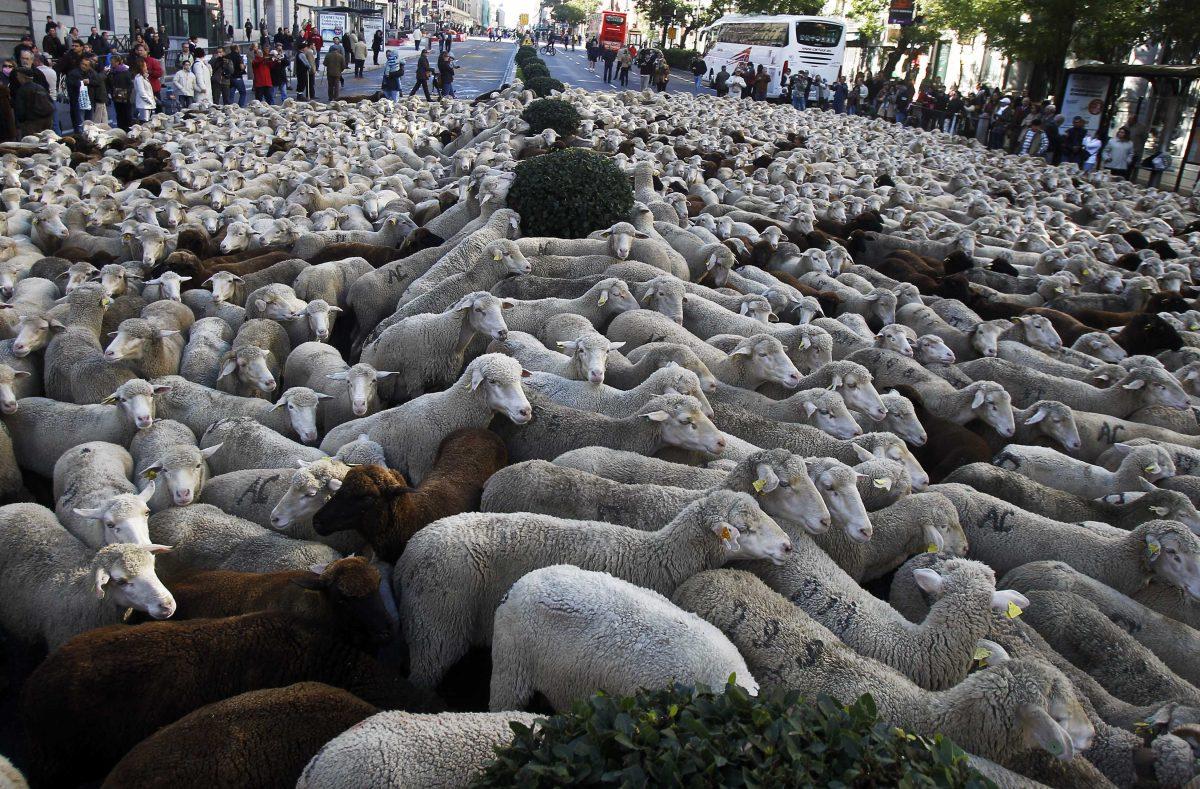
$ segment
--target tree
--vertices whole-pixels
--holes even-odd
[[[642,19],[652,28],[659,27],[661,31],[660,47],[666,47],[667,30],[675,21],[677,17],[685,17],[687,13],[687,5],[681,0],[636,0],[636,6]]]
[[[586,21],[587,16],[582,9],[571,3],[564,3],[554,7],[551,14],[552,17],[555,21],[569,25],[577,25]]]
[[[682,48],[686,48],[686,42],[689,35],[694,31],[710,25],[727,12],[729,8],[724,0],[717,0],[703,8],[693,3],[686,7],[686,16],[679,20],[682,28],[676,45]]]
[[[821,0],[739,0],[736,7],[741,14],[766,14],[770,15],[779,14],[812,15],[819,14],[824,4]]]

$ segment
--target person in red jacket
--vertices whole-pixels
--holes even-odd
[[[151,86],[156,97],[160,96],[161,86],[161,81],[165,73],[162,63],[157,59],[149,56],[147,48],[145,44],[138,44],[135,48],[135,54],[138,60],[145,60],[147,67],[147,75]]]
[[[271,97],[273,84],[271,72],[271,60],[256,46],[251,46],[251,64],[253,79],[253,90],[254,98],[269,104],[273,103]]]

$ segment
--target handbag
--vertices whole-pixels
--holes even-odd
[[[80,110],[89,111],[92,109],[92,105],[89,93],[86,86],[81,85],[78,95],[78,107]]]

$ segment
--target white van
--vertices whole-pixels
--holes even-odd
[[[810,75],[819,76],[831,83],[840,75],[844,59],[847,29],[847,21],[843,18],[789,15],[757,16],[725,15],[703,31],[709,42],[703,56],[709,71],[706,80],[709,84],[724,64],[731,75],[739,64],[750,62],[756,66],[763,65],[771,78],[768,97],[777,97],[780,92],[780,78],[785,66],[790,66],[791,72],[807,71]]]

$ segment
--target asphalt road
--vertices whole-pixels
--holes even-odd
[[[453,43],[451,51],[458,63],[454,84],[458,98],[469,98],[497,88],[503,83],[515,53],[515,47],[511,42],[497,43],[481,38]],[[354,78],[352,69],[346,71],[342,96],[370,94],[380,88],[384,58],[381,52],[379,67],[371,65],[372,54],[368,52],[367,69],[363,78]],[[412,89],[415,81],[415,68],[419,53],[411,45],[395,48],[405,65],[401,88],[406,96]],[[327,95],[327,82],[322,72],[317,77],[317,98],[324,101]],[[432,67],[436,64],[438,50],[435,46],[428,55]]]
[[[589,70],[584,47],[580,45],[576,50],[564,50],[556,44],[556,55],[552,56],[539,52],[539,56],[547,64],[552,76],[565,84],[581,87],[589,90],[612,91],[628,89],[620,86],[614,76],[612,84],[606,84],[603,79],[603,61],[598,61],[594,72]],[[692,77],[690,73],[673,70],[672,77],[667,86],[667,93],[691,92],[693,87]],[[640,86],[640,76],[635,65],[629,76],[629,89],[638,90]],[[715,92],[708,88],[701,87],[698,92],[714,96]]]

